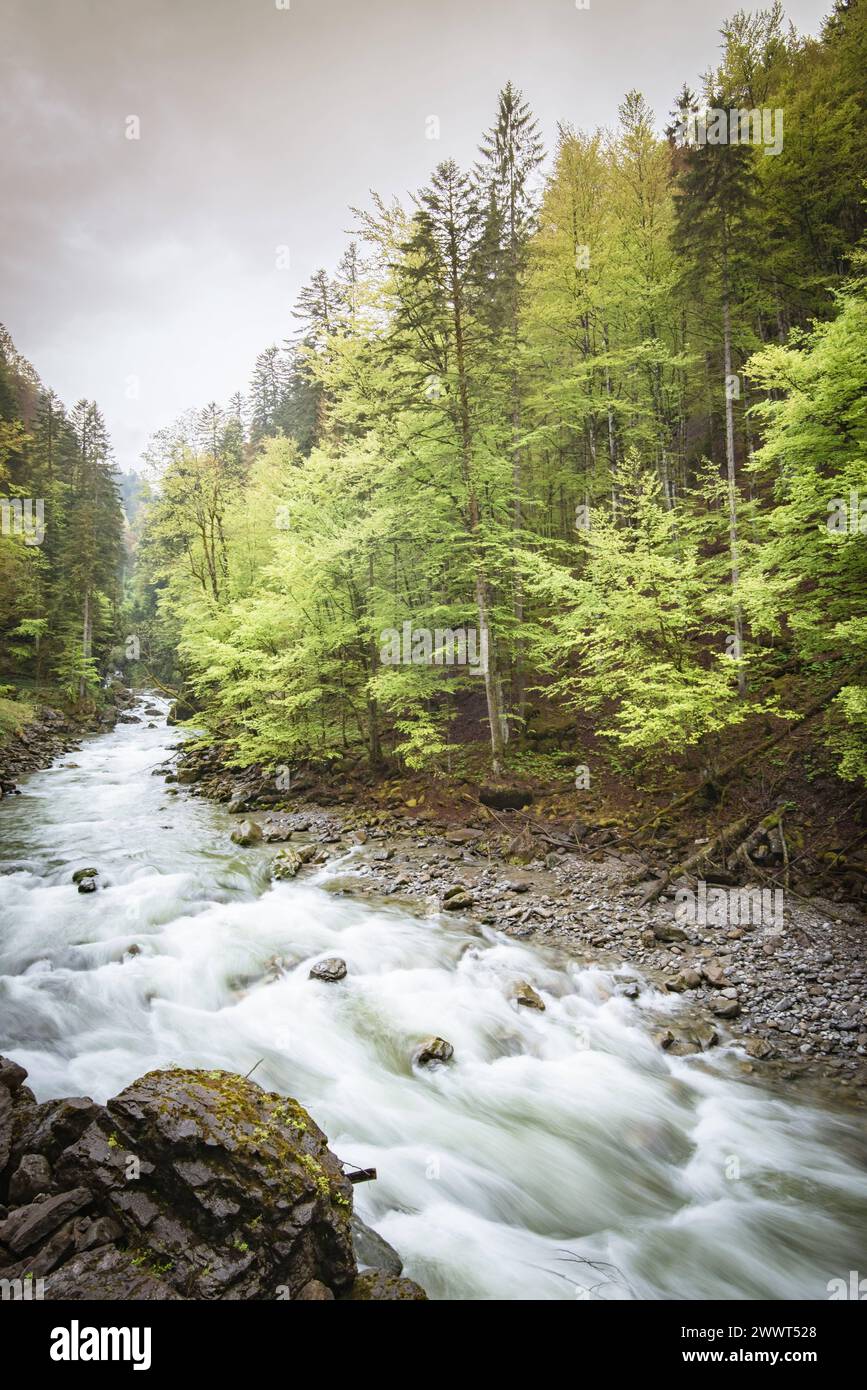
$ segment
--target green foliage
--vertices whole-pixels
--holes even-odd
[[[784,144],[774,156],[751,144],[687,146],[673,127],[663,138],[641,93],[626,93],[615,131],[578,132],[563,124],[543,182],[540,134],[522,94],[507,84],[472,172],[444,161],[406,208],[375,195],[334,274],[319,269],[299,296],[295,335],[257,358],[247,399],[189,414],[153,442],[154,484],[135,517],[142,564],[126,607],[157,659],[177,657],[209,737],[228,743],[235,760],[275,769],[302,759],[329,761],[351,751],[436,773],[472,762],[456,745],[488,736],[494,769],[509,760],[536,690],[570,712],[587,711],[617,766],[711,760],[725,732],[778,707],[769,681],[777,668],[792,661],[816,694],[837,682],[826,731],[843,777],[863,777],[864,539],[825,527],[828,501],[864,488],[865,323],[863,285],[849,278],[865,215],[860,201],[864,1],[838,7],[818,41],[788,30],[779,7],[731,19],[700,99],[684,88],[676,108],[679,121],[708,106],[785,109]],[[474,628],[487,642],[488,670],[384,659],[385,633]],[[42,640],[25,613],[12,622],[20,645]],[[526,753],[513,751],[515,770],[529,767]]]

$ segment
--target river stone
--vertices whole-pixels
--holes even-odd
[[[702,966],[702,975],[706,983],[715,988],[723,988],[727,979],[721,966],[717,963],[711,961]]]
[[[92,867],[85,867],[75,871],[72,876],[72,883],[80,885],[83,880],[97,877],[99,872],[98,868]]]
[[[343,959],[336,957],[329,957],[315,963],[310,970],[308,978],[328,982],[335,982],[344,978],[347,973],[347,965]]]
[[[231,834],[231,840],[240,846],[247,847],[262,840],[262,833],[258,823],[250,819],[245,819]]]
[[[55,1182],[88,1182],[101,1212],[120,1223],[130,1244],[147,1251],[147,1264],[186,1298],[274,1299],[282,1285],[292,1298],[312,1279],[319,1279],[336,1294],[350,1287],[356,1271],[349,1224],[353,1192],[338,1159],[329,1151],[324,1134],[296,1101],[262,1090],[255,1082],[225,1071],[174,1070],[150,1072],[109,1101],[106,1111],[61,1157],[55,1168]],[[129,1156],[137,1157],[140,1177],[132,1183],[127,1179]]]
[[[294,878],[302,866],[303,861],[301,856],[295,849],[287,849],[280,852],[273,860],[271,866],[271,877],[276,880],[282,880]]]
[[[654,938],[665,943],[680,942],[687,940],[687,933],[680,928],[672,924],[663,922],[664,923],[655,923],[652,929]]]
[[[472,908],[474,900],[471,894],[462,888],[452,888],[443,896],[442,906],[444,910],[451,911],[457,911]]]
[[[748,1056],[755,1059],[764,1060],[774,1056],[775,1050],[771,1043],[766,1039],[756,1036],[752,1036],[745,1039],[744,1046]]]
[[[13,1207],[28,1204],[41,1194],[49,1191],[52,1178],[51,1167],[47,1159],[41,1154],[28,1153],[23,1156],[12,1174],[9,1184],[9,1202]]]
[[[403,1269],[403,1262],[399,1254],[381,1235],[366,1224],[358,1215],[354,1214],[351,1219],[351,1229],[355,1256],[359,1266],[377,1270],[395,1276],[400,1276]]]
[[[680,993],[699,988],[702,982],[702,977],[698,971],[691,969],[684,969],[676,975],[666,980],[665,985],[666,991]]]
[[[95,878],[89,877],[81,880],[78,884],[78,894],[86,894],[95,893],[98,889],[98,885]]]
[[[716,1002],[712,1003],[711,1008],[715,1016],[724,1019],[733,1019],[739,1016],[742,1008],[736,999],[720,999]]]
[[[451,1060],[454,1054],[454,1048],[448,1041],[436,1036],[430,1036],[422,1041],[417,1048],[413,1056],[414,1063],[419,1066],[439,1063],[445,1063]]]
[[[28,1074],[24,1068],[7,1057],[0,1057],[0,1085],[6,1088],[11,1095],[15,1094],[26,1079]]]
[[[512,986],[511,997],[518,1005],[544,1012],[546,1007],[541,997],[533,987],[527,981],[519,981]]]
[[[411,1279],[393,1276],[377,1270],[359,1274],[350,1289],[343,1297],[348,1301],[377,1301],[384,1300],[419,1301],[427,1299],[427,1295],[422,1288]]]

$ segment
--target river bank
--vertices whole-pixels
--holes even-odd
[[[7,702],[12,713],[0,739],[0,797],[16,795],[20,781],[34,772],[50,766],[58,757],[75,751],[86,736],[112,729],[119,719],[129,718],[128,710],[139,700],[135,692],[115,684],[106,695],[106,703],[100,708],[81,711],[74,708],[58,708],[40,701],[32,705]]]
[[[617,835],[602,831],[587,850],[563,842],[562,828],[520,810],[490,809],[468,794],[453,801],[447,819],[414,804],[384,810],[374,788],[353,790],[353,802],[299,778],[285,791],[255,769],[237,772],[224,767],[217,749],[182,750],[176,777],[190,792],[223,802],[238,822],[251,821],[267,843],[316,847],[312,867],[352,851],[352,867],[335,890],[350,896],[387,898],[427,912],[451,911],[523,940],[557,944],[582,962],[625,963],[685,1002],[682,1020],[660,1020],[657,1036],[661,1049],[694,1053],[730,1039],[743,1048],[742,1071],[806,1085],[831,1083],[845,1104],[867,1103],[867,966],[863,952],[867,919],[853,906],[786,893],[783,916],[764,922],[693,924],[676,911],[677,879],[654,901],[644,903],[648,878],[642,857],[625,846],[605,847]]]

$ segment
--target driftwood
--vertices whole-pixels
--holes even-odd
[[[377,1179],[377,1172],[376,1168],[368,1168],[366,1169],[359,1169],[347,1172],[344,1175],[352,1185]]]
[[[746,838],[742,840],[735,850],[731,858],[732,864],[737,864],[751,870],[757,867],[752,857],[753,853],[763,841],[768,838],[769,832],[779,827],[783,813],[783,807],[776,810],[763,817]]]
[[[725,853],[727,845],[744,831],[751,822],[752,816],[744,816],[726,826],[707,843],[675,867],[665,872],[655,883],[650,885],[641,898],[638,904],[640,908],[657,899],[671,881],[692,873],[707,864],[721,848]]]

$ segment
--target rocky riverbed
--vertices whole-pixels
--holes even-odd
[[[483,806],[469,804],[448,822],[421,811],[384,811],[372,804],[324,806],[315,802],[316,788],[299,783],[288,794],[254,769],[236,776],[222,768],[215,748],[183,754],[178,769],[164,773],[195,793],[224,801],[237,817],[236,843],[274,843],[277,875],[290,877],[347,854],[345,872],[329,885],[336,893],[393,898],[424,912],[452,911],[516,937],[563,946],[583,962],[633,965],[650,981],[683,999],[682,1010],[659,1021],[658,1046],[676,1052],[702,1051],[731,1039],[743,1048],[742,1069],[788,1080],[833,1082],[841,1098],[856,1103],[867,1101],[867,969],[864,962],[865,918],[856,907],[786,894],[783,921],[765,925],[692,925],[675,911],[676,881],[656,901],[643,905],[642,860],[628,850],[584,852],[535,837],[518,813],[501,810],[492,818]]]

